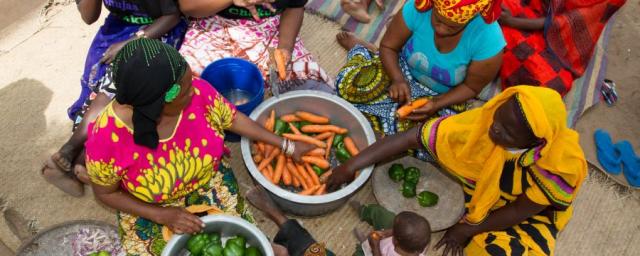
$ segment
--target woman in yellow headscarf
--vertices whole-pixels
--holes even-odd
[[[387,156],[400,154],[410,149],[425,148],[432,159],[462,182],[465,194],[466,213],[462,220],[447,231],[437,247],[445,246],[444,253],[462,254],[463,249],[467,255],[553,255],[557,233],[564,228],[572,214],[572,203],[586,174],[586,162],[578,140],[578,134],[566,126],[566,111],[560,95],[552,89],[528,86],[515,86],[504,91],[482,107],[456,115],[434,119],[403,133],[387,137],[377,142],[335,170],[329,181],[331,189],[353,178],[355,171],[379,161]]]
[[[338,95],[352,103],[367,116],[377,132],[389,135],[404,131],[413,126],[416,121],[425,121],[428,117],[454,114],[467,110],[467,101],[477,96],[496,76],[501,66],[503,49],[506,43],[499,25],[494,21],[498,18],[500,10],[499,1],[491,0],[417,0],[407,2],[401,10],[394,16],[380,44],[379,50],[371,44],[358,39],[352,33],[344,32],[337,35],[338,42],[349,52],[347,62],[338,74],[336,84]],[[398,106],[419,98],[431,98],[429,103],[408,117],[407,121],[398,120],[393,114]]]

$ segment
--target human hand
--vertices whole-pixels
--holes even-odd
[[[165,207],[158,211],[157,212],[157,216],[154,221],[158,223],[168,227],[172,231],[177,234],[188,233],[192,234],[200,232],[204,226],[204,224],[200,218],[193,214],[189,212],[185,209],[180,207]]]
[[[511,21],[513,17],[509,10],[503,5],[501,7],[502,10],[499,18],[499,22],[504,25],[510,26],[511,22]]]
[[[302,161],[301,157],[305,155],[308,152],[317,147],[314,145],[299,141],[295,141],[294,143],[295,145],[295,149],[292,158],[298,163]]]
[[[394,101],[400,104],[405,104],[411,102],[411,91],[409,85],[405,82],[407,81],[402,80],[402,81],[393,81],[389,88],[389,95],[393,101]]]
[[[256,6],[259,5],[263,6],[265,8],[274,13],[276,12],[276,9],[270,4],[275,2],[275,0],[233,0],[233,3],[235,6],[242,7],[248,10],[251,14],[255,21],[259,21],[261,20],[257,11]]]
[[[125,40],[125,41],[118,42],[113,44],[103,53],[103,57],[100,60],[101,63],[110,64],[115,58],[117,54],[126,44],[129,40]]]
[[[464,256],[464,248],[467,243],[472,236],[471,232],[468,225],[463,223],[459,223],[448,229],[441,240],[436,244],[435,249],[437,250],[444,246],[443,254],[441,255],[445,256],[450,254],[456,256]]]
[[[434,98],[430,100],[425,105],[412,111],[410,115],[409,115],[404,118],[414,121],[423,121],[434,115],[439,110],[436,105],[437,100]]]
[[[380,241],[382,238],[380,233],[376,231],[374,231],[369,234],[368,239],[369,244],[372,250],[375,251],[380,250]]]
[[[331,174],[328,179],[327,182],[328,191],[332,192],[338,190],[342,184],[349,182],[353,180],[355,176],[355,171],[350,168],[348,164],[343,164],[333,169]]]

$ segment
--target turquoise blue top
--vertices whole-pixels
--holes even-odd
[[[435,44],[435,36],[431,21],[432,11],[418,12],[414,5],[414,1],[407,1],[402,11],[403,18],[412,35],[408,40],[403,48],[401,55],[408,63],[412,76],[422,84],[441,94],[447,92],[465,80],[467,68],[471,61],[478,61],[485,60],[494,56],[502,51],[506,43],[500,27],[497,21],[487,25],[479,15],[472,19],[464,30],[460,40],[455,49],[448,53],[440,53]]]

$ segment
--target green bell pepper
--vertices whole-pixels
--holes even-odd
[[[237,244],[231,243],[233,244],[229,244],[229,241],[227,241],[227,244],[223,250],[223,256],[243,256],[245,251],[245,247],[241,247]]]
[[[260,251],[257,247],[251,246],[251,247],[246,248],[244,256],[262,256],[261,252]]]
[[[343,143],[344,137],[344,135],[340,134],[336,134],[332,143],[332,147],[337,148],[339,144]]]
[[[405,175],[405,171],[403,166],[401,164],[395,163],[391,165],[391,166],[388,170],[388,174],[391,180],[392,180],[395,182],[399,182],[403,180]]]
[[[223,248],[221,244],[209,243],[204,249],[202,253],[202,256],[223,256]]]
[[[315,165],[312,165],[312,168],[315,173],[319,176],[321,176],[325,171],[319,167]]]
[[[432,192],[428,191],[421,191],[417,196],[418,203],[423,207],[428,207],[433,206],[437,204],[439,199],[438,195]]]
[[[279,136],[280,136],[284,133],[286,133],[289,127],[286,122],[285,122],[280,119],[276,119],[274,127],[274,132]]]
[[[240,236],[236,236],[236,237],[230,239],[226,241],[226,246],[229,246],[230,244],[234,244],[239,246],[240,247],[244,249],[246,246],[246,240],[244,237]]]
[[[414,167],[409,167],[404,170],[404,181],[415,185],[418,184],[420,176],[420,171],[418,168]]]
[[[401,191],[403,196],[407,198],[415,197],[416,195],[416,184],[408,183],[405,179],[405,181],[402,186]]]
[[[208,234],[209,238],[209,244],[213,244],[222,245],[222,242],[221,237],[219,233],[210,233]]]
[[[343,143],[341,143],[336,149],[335,153],[338,160],[342,163],[348,161],[351,157],[350,153],[346,150]]]
[[[204,248],[209,242],[209,238],[207,234],[197,234],[199,235],[192,236],[187,242],[187,249],[191,254],[192,255],[200,255],[202,252]]]
[[[101,251],[97,252],[94,252],[88,255],[89,256],[111,256],[111,254],[109,252],[105,251]]]

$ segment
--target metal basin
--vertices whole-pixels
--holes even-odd
[[[305,111],[329,117],[331,123],[348,129],[349,135],[354,141],[358,148],[363,149],[375,141],[374,133],[366,118],[352,105],[339,97],[323,92],[307,90],[289,92],[266,100],[251,113],[250,118],[263,124],[272,109],[276,110],[277,115],[292,113],[296,111]],[[265,188],[280,208],[292,214],[306,216],[315,216],[325,214],[334,210],[346,203],[349,198],[367,181],[373,171],[373,165],[361,170],[360,175],[351,183],[336,192],[318,196],[305,196],[296,194],[272,184],[260,173],[252,159],[249,139],[243,137],[241,141],[242,157],[252,177]]]
[[[227,215],[209,215],[201,218],[205,225],[203,232],[208,233],[215,232],[219,232],[223,238],[239,235],[245,237],[248,245],[258,247],[261,251],[262,255],[267,256],[274,256],[273,250],[269,241],[263,233],[254,225],[241,218]],[[181,235],[174,235],[168,242],[161,255],[164,256],[189,255],[185,247],[191,235],[187,234],[183,234]]]

